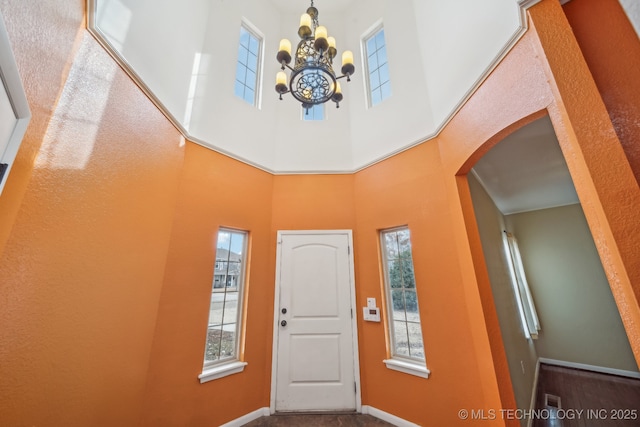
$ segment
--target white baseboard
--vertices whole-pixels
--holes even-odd
[[[640,372],[623,370],[619,369],[599,366],[580,363],[559,360],[546,358],[538,358],[538,364],[544,363],[545,364],[566,367],[587,370],[608,374],[632,378],[640,379]]]
[[[270,416],[270,411],[268,407],[263,407],[241,417],[222,425],[221,427],[239,427],[243,425],[259,418],[263,416]]]
[[[534,411],[536,408],[537,386],[539,377],[540,366],[541,362],[539,357],[536,362],[536,366],[534,375],[530,405],[530,411]],[[533,417],[529,417],[527,423],[527,427],[532,427]]]
[[[367,405],[362,405],[362,414],[368,414],[382,420],[392,424],[399,427],[421,427],[417,424],[415,424],[391,414]]]

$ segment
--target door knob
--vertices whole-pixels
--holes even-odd
[[[287,324],[286,320],[282,320],[280,324],[282,325],[280,326],[284,326],[283,327],[287,325]]]

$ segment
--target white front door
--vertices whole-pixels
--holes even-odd
[[[354,296],[353,262],[350,231],[316,231],[292,232],[280,231],[278,237],[274,346],[274,367],[272,391],[272,408],[276,411],[358,410],[356,386],[357,346],[355,332],[355,320],[352,313]]]

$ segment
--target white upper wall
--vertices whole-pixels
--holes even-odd
[[[419,34],[420,47],[419,53],[424,65],[426,81],[428,87],[435,123],[439,125],[446,120],[449,116],[468,95],[477,82],[490,68],[505,47],[520,31],[519,16],[520,10],[515,0],[483,0],[433,1],[413,0],[416,20],[421,26]]]
[[[275,58],[280,38],[290,38],[295,49],[299,17],[311,3],[295,0],[182,0],[89,0],[97,3],[96,26],[166,108],[190,139],[269,171],[281,173],[348,172],[357,170],[434,136],[520,30],[520,15],[516,0],[459,0],[452,2],[429,0],[316,0],[320,21],[337,40],[338,54],[335,66],[339,72],[341,54],[345,49],[354,51],[356,71],[349,84],[342,78],[341,85],[345,98],[338,110],[332,102],[326,104],[326,120],[319,122],[302,121],[302,106],[287,93],[280,102],[274,89],[276,73],[281,69]],[[233,92],[240,26],[243,20],[264,37],[260,105],[256,108],[235,97]],[[392,91],[391,97],[370,109],[367,102],[362,38],[379,24],[384,24]]]

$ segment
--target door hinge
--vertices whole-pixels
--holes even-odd
[[[350,254],[350,246],[347,247],[348,251],[349,256]]]
[[[357,393],[357,386],[355,382],[354,383],[354,393]]]

